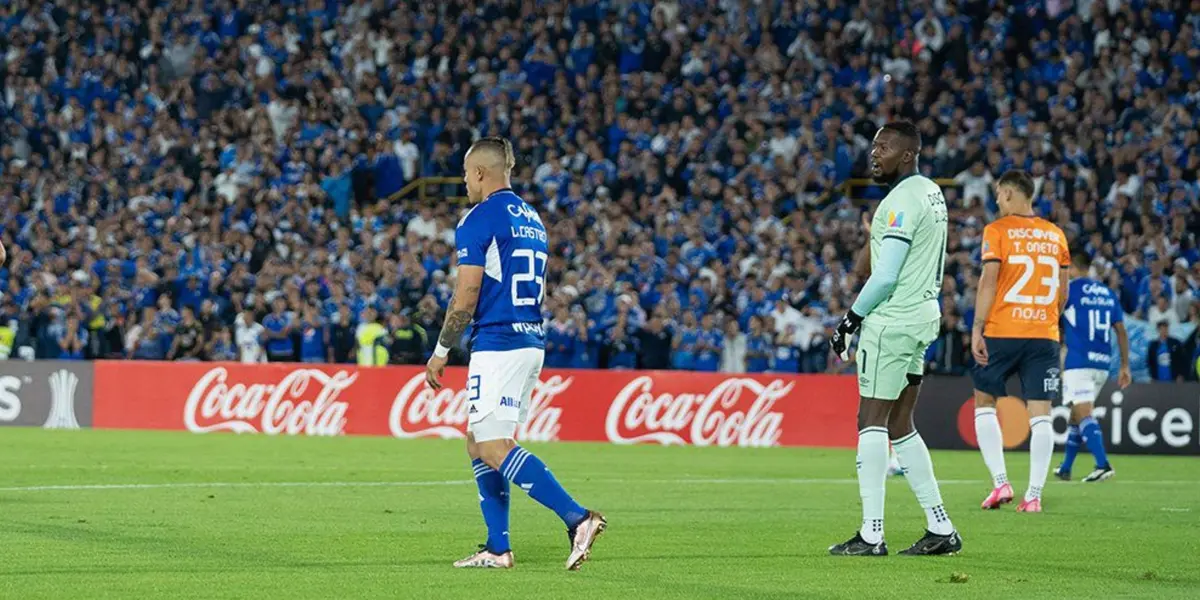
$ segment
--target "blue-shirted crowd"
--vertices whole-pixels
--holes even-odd
[[[1147,359],[1166,378],[1195,377],[1200,211],[1200,6],[1185,0],[937,0],[882,2],[707,0],[447,0],[439,2],[384,0],[145,0],[141,2],[12,0],[0,6],[0,236],[11,256],[0,272],[0,354],[40,357],[361,361],[360,343],[386,344],[392,362],[420,362],[435,341],[452,288],[454,230],[462,205],[394,195],[421,176],[460,176],[465,148],[482,134],[510,137],[517,153],[516,191],[540,210],[550,237],[546,306],[547,365],[812,372],[847,369],[828,361],[826,337],[863,279],[851,262],[864,240],[858,205],[838,191],[838,184],[863,173],[869,142],[880,123],[901,117],[916,121],[924,137],[922,172],[956,181],[946,188],[952,217],[942,336],[929,355],[934,370],[961,373],[971,360],[962,336],[972,322],[981,229],[994,210],[990,182],[1008,168],[1025,168],[1037,182],[1037,207],[1095,259],[1094,276],[1113,287],[1127,316],[1166,328]],[[879,198],[882,190],[855,188],[855,197]],[[434,196],[462,194],[448,185]]]

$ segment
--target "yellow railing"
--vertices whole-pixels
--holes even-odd
[[[415,191],[419,202],[424,203],[431,195],[428,190],[432,186],[454,185],[458,190],[464,181],[458,177],[422,177],[411,182],[387,199],[392,200],[398,200],[409,196]],[[455,202],[464,202],[468,200],[465,196],[448,196],[438,193],[432,196]]]

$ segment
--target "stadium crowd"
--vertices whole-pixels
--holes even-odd
[[[943,179],[952,213],[942,335],[929,357],[935,371],[961,373],[968,365],[981,229],[995,210],[990,182],[1009,168],[1027,169],[1036,179],[1039,212],[1062,226],[1132,316],[1169,326],[1198,320],[1200,197],[1200,1],[1116,0],[834,2],[814,0],[524,0],[285,0],[263,4],[241,0],[10,0],[0,7],[0,236],[11,256],[0,272],[0,354],[44,357],[421,363],[435,341],[451,291],[453,234],[462,204],[396,197],[406,184],[424,176],[460,177],[463,153],[477,135],[507,135],[518,153],[514,185],[546,218],[553,250],[547,281],[547,365],[806,372],[843,371],[828,361],[826,337],[862,278],[852,259],[865,240],[860,210],[839,184],[864,173],[865,154],[877,126],[893,118],[910,118],[924,134],[921,169]],[[1193,376],[1195,335],[1151,346],[1167,356],[1167,378]],[[882,190],[855,188],[861,196],[879,198]]]

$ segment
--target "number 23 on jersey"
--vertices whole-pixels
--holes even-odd
[[[982,254],[983,263],[999,262],[999,270],[995,301],[987,318],[986,333],[987,337],[1020,338],[1042,338],[1059,340],[1060,296],[1066,292],[1062,288],[1062,275],[1070,261],[1066,238],[1058,227],[1044,220],[1033,217],[1007,216],[985,227]]]

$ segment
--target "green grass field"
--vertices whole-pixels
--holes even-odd
[[[610,526],[581,573],[563,571],[567,539],[557,518],[514,489],[512,534],[518,567],[511,571],[455,571],[449,565],[484,539],[475,487],[460,442],[395,440],[383,438],[283,438],[175,433],[4,429],[0,433],[4,464],[0,493],[0,598],[39,598],[908,598],[950,594],[968,598],[1197,597],[1200,593],[1200,462],[1193,458],[1115,457],[1118,479],[1100,484],[1050,483],[1041,516],[978,510],[988,485],[976,453],[934,453],[948,508],[967,544],[962,555],[950,557],[833,558],[825,548],[851,535],[860,520],[853,452],[800,449],[763,450],[575,444],[533,445],[577,499],[608,514]],[[889,483],[887,537],[894,553],[919,537],[925,521],[904,480]],[[1027,467],[1024,454],[1011,453],[1008,460],[1012,479],[1023,482]],[[1091,466],[1085,454],[1077,470]]]

